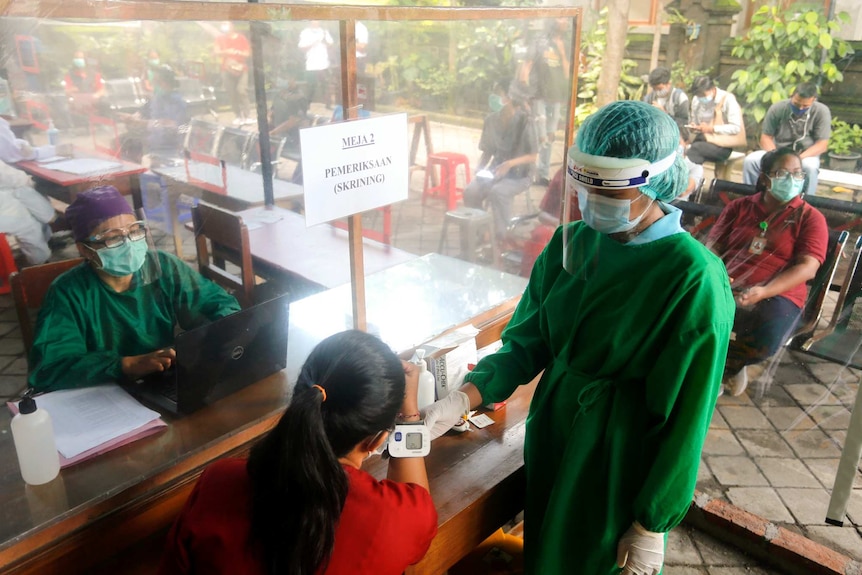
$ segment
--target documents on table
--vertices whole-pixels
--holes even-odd
[[[143,406],[117,385],[111,384],[100,386],[51,392],[35,397],[38,407],[46,409],[52,419],[57,447],[61,455],[61,463],[64,467],[152,433],[167,425],[159,419],[159,413]],[[17,405],[12,404],[13,409],[17,414]]]
[[[94,158],[72,158],[50,163],[50,169],[78,175],[86,175],[100,173],[108,173],[116,170],[123,165],[118,162]]]

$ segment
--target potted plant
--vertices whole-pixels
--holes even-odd
[[[844,121],[833,118],[831,123],[832,129],[828,147],[829,163],[831,169],[850,172],[855,172],[857,163],[862,155],[856,150],[862,147],[862,127],[856,124],[852,125]]]

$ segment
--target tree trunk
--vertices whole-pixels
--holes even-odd
[[[628,16],[630,0],[607,0],[608,15],[607,26],[607,41],[606,50],[602,59],[602,67],[597,83],[597,105],[600,107],[617,100],[617,96],[628,27]]]

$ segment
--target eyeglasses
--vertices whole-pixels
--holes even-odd
[[[789,177],[793,178],[795,180],[800,181],[805,179],[805,172],[801,171],[791,172],[782,168],[771,173],[767,173],[768,177],[779,179],[783,179]]]
[[[126,243],[126,241],[139,241],[145,238],[148,230],[146,223],[142,221],[137,221],[124,228],[120,228],[110,229],[86,239],[85,241],[89,243],[100,244],[107,248],[116,248]]]

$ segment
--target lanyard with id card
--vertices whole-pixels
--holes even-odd
[[[768,223],[765,221],[761,221],[759,225],[761,231],[759,235],[755,236],[752,240],[748,252],[754,255],[761,255],[764,251],[767,245],[766,232],[768,228]]]

